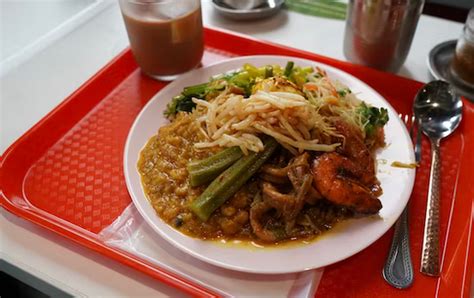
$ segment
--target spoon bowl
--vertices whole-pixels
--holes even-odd
[[[454,92],[450,85],[446,82],[442,81],[433,81],[424,86],[418,93],[414,107],[415,113],[419,115],[422,131],[430,138],[436,138],[440,139],[445,137],[452,133],[458,126],[462,118],[462,101]]]
[[[421,267],[420,271],[424,274],[431,276],[439,276],[440,267],[439,262],[439,218],[441,165],[440,146],[440,140],[449,135],[458,127],[462,117],[462,101],[458,95],[456,95],[451,87],[448,83],[441,81],[433,81],[424,86],[418,93],[414,105],[414,111],[418,118],[418,122],[423,133],[430,139],[431,149],[431,168],[429,186],[422,251]]]

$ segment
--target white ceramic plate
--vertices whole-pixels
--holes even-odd
[[[409,169],[395,168],[390,166],[392,161],[415,162],[412,144],[405,126],[389,103],[370,87],[356,78],[342,71],[320,63],[292,57],[274,56],[250,56],[232,59],[190,72],[167,86],[154,96],[137,117],[130,131],[126,144],[124,155],[124,169],[127,186],[135,205],[148,224],[162,237],[178,248],[204,261],[226,268],[246,272],[271,274],[297,272],[325,266],[347,258],[367,247],[379,238],[392,226],[403,210],[412,191],[416,171]],[[390,119],[385,128],[387,146],[377,154],[378,166],[377,176],[381,183],[384,193],[380,198],[384,207],[379,212],[380,218],[351,219],[309,244],[291,245],[280,247],[263,248],[249,245],[240,245],[195,239],[185,235],[171,227],[161,220],[145,196],[137,169],[139,153],[150,137],[157,133],[159,127],[167,123],[162,113],[170,99],[181,92],[183,87],[205,82],[213,75],[240,68],[245,62],[260,66],[271,64],[278,64],[283,66],[290,60],[301,66],[321,66],[333,80],[338,80],[349,87],[361,99],[378,107],[384,107],[388,109]]]

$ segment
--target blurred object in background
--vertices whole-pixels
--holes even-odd
[[[463,23],[466,20],[469,10],[474,7],[474,0],[426,0],[426,2],[423,10],[423,14],[434,16],[455,21]]]
[[[386,71],[397,72],[403,64],[408,54],[421,12],[423,8],[424,0],[387,0],[383,1],[373,0],[350,0],[348,9],[344,41],[344,53],[347,59],[353,62]]]
[[[284,2],[284,0],[212,0],[212,3],[215,9],[219,14],[223,16],[231,19],[240,21],[249,20],[260,20],[271,16],[277,13],[280,9]]]
[[[329,0],[286,0],[285,3],[286,7],[290,10],[309,15],[321,17],[338,19],[342,19],[342,20],[346,18],[347,5],[347,1]]]
[[[474,7],[470,11],[461,35],[457,43],[453,60],[452,59],[451,68],[453,77],[462,81],[467,84],[474,86]]]
[[[268,6],[268,2],[265,0],[220,0],[222,4],[227,6],[232,9],[241,10],[248,10],[260,8]],[[219,1],[215,1],[215,2],[219,2]]]
[[[474,101],[474,86],[467,83],[458,79],[453,75],[453,71],[451,69],[452,62],[454,58],[455,49],[456,49],[457,40],[448,40],[450,41],[443,42],[437,45],[429,52],[429,56],[428,63],[429,70],[433,78],[437,80],[443,80],[449,82],[453,86],[455,90],[458,94],[463,96],[472,101]]]
[[[431,74],[435,79],[447,81],[452,85],[457,93],[474,102],[474,7],[470,11],[464,27],[458,40],[450,40],[436,45],[429,53],[428,65]]]

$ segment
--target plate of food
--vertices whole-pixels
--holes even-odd
[[[228,60],[190,72],[165,87],[150,100],[137,117],[129,133],[124,153],[124,172],[128,189],[135,205],[147,223],[162,237],[181,250],[197,258],[221,267],[246,272],[272,274],[296,272],[325,266],[349,257],[373,243],[392,226],[408,202],[414,184],[415,172],[411,167],[393,167],[392,163],[412,165],[414,161],[413,147],[405,126],[389,103],[378,93],[360,80],[338,69],[309,60],[282,56],[248,56]]]

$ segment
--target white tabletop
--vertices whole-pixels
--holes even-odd
[[[68,33],[60,38],[53,38],[50,44],[41,46],[41,51],[28,51],[32,57],[21,57],[3,76],[0,81],[0,152],[4,151],[9,145],[127,46],[128,42],[118,6],[114,1],[82,23],[78,22]],[[182,294],[163,285],[149,277],[69,241],[55,234],[8,213],[2,209],[0,213],[1,240],[0,245],[0,256],[10,263],[76,296],[176,296]],[[209,0],[203,0],[203,15],[205,26],[223,28],[249,35],[253,37],[270,41],[343,60],[342,45],[344,30],[344,21],[332,20],[283,11],[272,18],[255,22],[242,23],[223,19],[214,12]],[[448,40],[457,38],[462,31],[462,24],[422,15],[407,61],[399,74],[417,80],[425,82],[430,79],[426,62],[429,50],[439,43]]]

